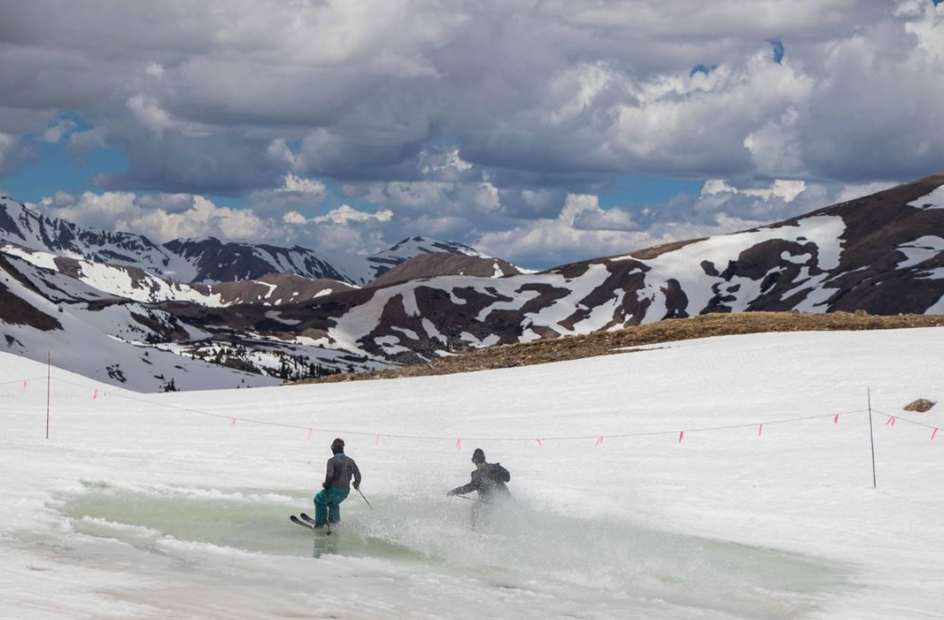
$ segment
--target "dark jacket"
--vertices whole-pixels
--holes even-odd
[[[490,464],[486,463],[484,468],[474,470],[471,474],[471,480],[469,484],[456,488],[449,492],[450,495],[462,495],[476,490],[482,500],[487,500],[500,497],[510,497],[510,493],[505,483],[510,481],[510,472],[498,463]]]
[[[335,488],[349,490],[351,479],[353,476],[356,486],[359,486],[361,481],[361,474],[354,460],[342,453],[338,453],[328,460],[327,464],[324,488]]]

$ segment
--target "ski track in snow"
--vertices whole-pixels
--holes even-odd
[[[944,604],[943,437],[930,441],[931,427],[944,425],[939,405],[926,414],[900,412],[900,407],[918,396],[941,401],[940,360],[944,329],[768,334],[686,341],[621,355],[462,375],[340,384],[169,394],[135,394],[53,368],[50,438],[45,440],[45,366],[0,353],[0,465],[4,481],[0,502],[0,617],[21,620],[123,617],[267,620],[286,617],[393,618],[651,618],[681,620],[788,619],[918,620],[937,617]],[[343,526],[331,541],[288,523],[289,514],[308,510],[333,437],[342,433],[365,475],[363,489],[376,510],[371,512],[355,493],[343,504]],[[510,469],[516,502],[477,532],[467,526],[472,502],[443,496],[446,490],[469,480],[471,450],[478,447]],[[871,388],[879,488],[873,491],[865,387]],[[439,440],[397,439],[394,434],[456,438]],[[829,417],[785,424],[770,422],[812,415]],[[878,411],[903,415],[893,427]],[[733,425],[744,427],[707,432],[695,429]],[[625,433],[666,433],[618,438]]]

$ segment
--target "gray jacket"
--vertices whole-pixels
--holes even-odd
[[[510,493],[505,483],[510,481],[510,472],[498,463],[491,464],[487,463],[482,469],[477,469],[472,472],[470,483],[450,491],[448,495],[462,495],[476,490],[481,499],[488,501],[494,498],[501,498],[510,497]]]
[[[352,476],[357,486],[359,486],[362,478],[359,470],[354,460],[342,453],[338,453],[327,461],[325,484],[325,488],[333,488],[349,490]]]

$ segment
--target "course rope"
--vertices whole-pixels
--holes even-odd
[[[501,436],[464,436],[458,440],[456,436],[428,435],[416,435],[326,428],[261,420],[232,415],[227,413],[216,413],[194,408],[178,406],[114,392],[99,392],[130,401],[167,409],[230,421],[231,424],[242,423],[307,431],[310,438],[312,432],[342,435],[373,437],[379,442],[379,437],[398,439],[441,441],[478,441],[537,442],[540,447],[547,441],[580,441],[595,440],[599,446],[603,443],[602,438],[613,439],[660,436],[680,436],[679,429],[668,430],[607,434],[539,436]],[[867,413],[867,408],[838,413],[834,412],[823,414],[782,419],[777,419],[730,425],[708,426],[684,429],[681,434],[699,433],[752,428],[830,418]],[[89,390],[99,390],[95,387],[54,377],[53,381]]]

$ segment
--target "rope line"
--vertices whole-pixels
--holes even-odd
[[[112,392],[106,392],[110,395],[131,401],[188,413],[258,425],[342,435],[364,436],[419,440],[454,441],[458,436],[416,435],[332,429],[260,420],[172,405]],[[685,429],[684,433],[695,433],[750,428],[757,428],[759,424],[768,425],[782,424],[828,418],[833,418],[838,415],[850,415],[866,413],[867,408],[850,411],[740,424]],[[540,436],[541,441],[583,441],[604,437],[611,439],[672,435],[677,437],[679,429],[671,430],[639,432],[631,433],[555,436]],[[490,441],[535,442],[535,436],[490,437],[486,436],[463,436],[462,439],[472,441]],[[98,388],[54,377],[54,381],[85,389],[94,390]]]
[[[38,377],[30,377],[19,379],[14,381],[0,382],[0,386],[19,384],[21,384],[25,381],[35,381],[42,380],[46,379],[46,375]]]
[[[901,416],[890,414],[877,410],[873,408],[872,411],[886,417],[890,419],[894,418],[896,421],[900,421],[908,423],[914,425],[924,427],[930,429],[934,429],[939,428],[933,425],[920,422],[901,417]]]

